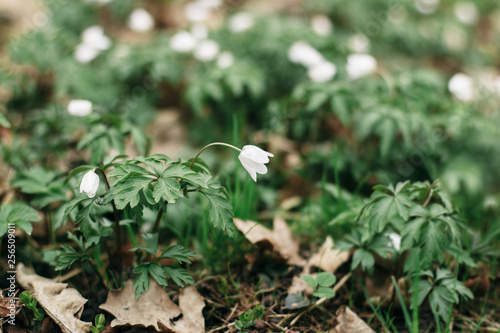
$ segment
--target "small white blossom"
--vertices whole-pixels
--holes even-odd
[[[187,4],[184,10],[184,13],[187,20],[191,22],[203,22],[207,21],[209,17],[211,12],[210,8],[205,5],[204,3],[197,1],[196,2],[192,2]]]
[[[76,47],[75,51],[74,56],[77,61],[81,63],[88,63],[97,57],[100,53],[100,51],[93,47],[86,44],[81,43]]]
[[[196,40],[193,36],[193,35],[186,31],[179,31],[173,36],[172,37],[170,41],[170,46],[174,51],[182,53],[189,52],[193,50],[196,45]]]
[[[454,9],[455,15],[460,22],[465,24],[468,25],[472,25],[476,23],[478,19],[479,15],[478,10],[475,4],[471,2],[465,1],[461,2],[457,2],[454,6]]]
[[[239,33],[247,30],[251,28],[254,24],[252,15],[249,15],[251,14],[245,12],[241,12],[234,15],[230,18],[229,23],[229,30],[234,33]]]
[[[393,248],[398,251],[400,250],[401,240],[401,236],[398,234],[394,233],[385,234],[391,239],[391,241],[388,245],[393,247]]]
[[[234,62],[234,57],[232,53],[228,52],[221,52],[217,58],[217,66],[222,69],[230,67]]]
[[[81,182],[80,187],[80,193],[85,193],[89,198],[93,198],[96,194],[99,186],[99,176],[95,173],[95,169],[88,171],[84,176]]]
[[[144,32],[152,30],[154,27],[154,23],[155,23],[153,18],[149,12],[142,8],[138,8],[133,11],[129,17],[128,21],[128,25],[131,30],[139,32]]]
[[[207,26],[203,23],[196,23],[191,26],[191,33],[194,38],[199,41],[202,40],[206,39],[208,35],[208,30]]]
[[[82,39],[82,43],[90,46],[100,51],[108,50],[111,46],[111,42],[110,38],[105,35],[102,26],[94,25],[84,30],[81,35]]]
[[[289,60],[295,63],[298,63],[308,67],[316,65],[324,61],[323,56],[315,49],[305,42],[300,41],[293,44],[289,50],[288,55]]]
[[[86,100],[71,100],[68,105],[67,108],[68,111],[71,115],[78,116],[82,117],[91,114],[92,110],[92,104],[90,101]]]
[[[194,57],[198,60],[204,62],[206,62],[211,61],[215,59],[219,51],[219,47],[217,43],[215,41],[211,40],[202,40],[196,47],[194,51]]]
[[[331,80],[335,75],[337,71],[337,69],[335,65],[334,64],[327,61],[324,61],[320,63],[309,67],[308,71],[308,75],[311,80],[315,82],[326,82]]]
[[[350,38],[348,42],[349,48],[356,53],[365,53],[369,51],[370,49],[370,41],[364,34],[358,33],[357,33]]]
[[[346,68],[349,78],[353,80],[370,74],[375,71],[377,66],[377,62],[375,58],[368,54],[350,54],[347,59],[347,66]]]
[[[223,1],[221,0],[198,0],[198,4],[199,3],[204,6],[208,8],[216,8],[223,4]]]
[[[462,73],[457,73],[449,80],[448,85],[449,90],[454,96],[460,100],[465,101],[469,101],[473,99],[475,94],[474,83],[471,77]]]
[[[439,0],[415,0],[415,8],[422,14],[427,15],[431,14],[435,12],[439,4]]]
[[[326,15],[318,14],[319,15],[314,15],[311,19],[311,26],[314,32],[319,35],[321,36],[325,36],[330,35],[333,29],[333,26],[330,20]]]
[[[264,164],[269,162],[269,157],[274,157],[274,155],[270,153],[265,151],[260,148],[253,145],[247,145],[242,148],[241,152],[238,157],[241,163],[246,170],[250,175],[255,182],[257,181],[257,174],[266,174],[268,170]]]

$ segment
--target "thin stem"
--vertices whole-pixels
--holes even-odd
[[[121,276],[122,270],[122,239],[121,230],[118,212],[114,199],[111,202],[113,209],[115,224],[115,230],[117,242],[117,264],[116,268]],[[101,174],[105,184],[107,192],[109,192],[110,188],[110,186],[105,173],[100,168],[96,168],[96,172],[97,170]],[[111,257],[110,259],[109,257],[110,261],[111,263]]]
[[[223,146],[229,147],[241,152],[241,149],[229,144],[221,142],[215,142],[205,146],[205,147],[200,150],[193,160],[190,165],[190,168],[191,170],[195,162],[202,152],[208,148],[212,146],[218,145]]]
[[[430,200],[432,197],[434,187],[439,183],[439,179],[436,179],[430,186],[425,193],[420,204],[424,207],[426,207],[430,201]]]
[[[160,222],[164,212],[163,208],[160,208],[160,209],[157,215],[154,226],[152,230],[152,232],[153,234],[158,232],[159,230],[159,228]]]

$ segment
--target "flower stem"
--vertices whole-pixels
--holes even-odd
[[[152,232],[153,234],[158,232],[159,230],[159,228],[160,222],[164,212],[163,208],[160,208],[160,209],[157,215],[154,226],[152,230]],[[169,203],[165,204],[168,205],[168,204]]]
[[[122,239],[120,223],[118,214],[118,210],[115,203],[114,198],[111,202],[113,209],[115,224],[115,231],[117,242],[117,260],[116,267],[120,276],[122,272]],[[106,187],[107,193],[111,189],[105,173],[99,168],[95,168],[101,175],[104,181]],[[110,262],[111,264],[111,258],[109,258]]]
[[[208,148],[212,146],[218,145],[223,146],[229,147],[241,152],[241,149],[229,144],[221,142],[215,142],[205,146],[205,147],[200,150],[191,163],[190,168],[191,170],[195,162],[202,152]]]

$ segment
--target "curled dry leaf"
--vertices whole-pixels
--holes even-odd
[[[337,318],[336,319],[338,324],[335,328],[330,331],[330,333],[354,333],[352,332],[361,333],[374,333],[374,331],[362,320],[354,313],[351,309],[344,305],[343,305],[337,310],[336,314]]]
[[[149,290],[136,299],[132,285],[134,281],[130,280],[125,283],[125,288],[121,290],[113,290],[109,292],[106,303],[101,305],[100,308],[112,314],[115,318],[111,323],[111,327],[124,326],[154,327],[158,332],[189,333],[201,333],[205,332],[205,326],[202,311],[205,305],[203,297],[197,292],[196,287],[191,286],[182,290],[179,296],[179,307],[171,301],[166,291],[153,280],[150,280]],[[183,314],[182,318],[176,322],[173,320]]]
[[[315,266],[320,268],[326,272],[334,273],[340,266],[348,261],[350,257],[350,252],[333,249],[334,243],[332,237],[328,236],[318,252],[313,255],[309,261],[312,266]]]
[[[89,332],[90,323],[78,320],[84,305],[88,301],[75,289],[71,288],[67,288],[68,283],[57,283],[50,279],[45,278],[38,275],[32,270],[27,268],[22,263],[17,266],[17,281],[22,287],[30,292],[37,299],[38,303],[45,311],[60,327],[63,333],[80,333]]]
[[[282,218],[275,218],[273,224],[273,230],[271,231],[257,222],[251,221],[245,221],[235,218],[234,222],[236,226],[245,236],[250,242],[265,247],[270,247],[277,252],[291,265],[303,266],[307,263],[299,254],[299,243],[294,239],[290,229]]]

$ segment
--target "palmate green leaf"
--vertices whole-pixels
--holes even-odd
[[[1,206],[0,211],[0,237],[4,235],[8,232],[8,224],[14,224],[29,234],[31,234],[32,230],[32,222],[37,222],[41,219],[37,215],[37,211],[23,202],[19,201],[11,204],[6,204]]]
[[[414,246],[415,243],[419,243],[421,235],[420,231],[422,227],[427,221],[425,218],[415,218],[417,219],[410,220],[405,226],[402,231],[402,235],[401,248],[403,250],[409,249]]]
[[[308,284],[311,288],[316,289],[316,288],[318,285],[318,284],[315,278],[311,276],[307,275],[302,275],[301,278],[303,280]]]
[[[195,283],[191,276],[187,273],[185,269],[178,267],[166,265],[167,266],[162,266],[163,271],[180,287],[184,287],[186,285],[194,285]]]
[[[91,259],[88,255],[82,254],[78,252],[70,246],[66,244],[62,244],[62,250],[58,251],[56,259],[57,266],[56,264],[55,270],[58,271],[66,269],[70,267],[77,261],[86,259],[90,260]]]
[[[423,252],[427,254],[426,257],[430,260],[436,260],[442,263],[443,259],[443,253],[447,245],[445,235],[438,225],[431,222],[424,227],[422,231],[422,238],[425,243],[423,248]]]
[[[180,245],[177,244],[172,246],[163,252],[158,258],[161,259],[166,259],[168,258],[177,260],[180,263],[190,263],[192,262],[191,258],[196,258],[201,257],[200,255],[194,252],[190,251],[186,249]]]
[[[158,284],[164,288],[164,287],[168,286],[168,281],[165,272],[159,264],[155,262],[151,262],[153,263],[150,263],[148,269],[151,276]]]
[[[151,182],[156,179],[149,177],[141,175],[134,175],[125,178],[113,187],[112,189],[114,196],[115,203],[118,209],[124,209],[128,204],[132,209],[139,204],[140,200],[140,192],[144,190]]]
[[[454,302],[453,294],[450,290],[442,286],[438,286],[434,288],[429,297],[430,304],[432,309],[435,313],[439,314],[443,321],[447,321]]]
[[[315,296],[319,298],[333,298],[335,295],[335,291],[331,288],[323,287],[319,287],[314,293],[313,291],[313,296]]]
[[[419,280],[418,283],[418,299],[417,306],[420,306],[428,295],[431,290],[433,286],[431,282],[426,280]],[[413,285],[409,292],[414,292]],[[413,308],[413,301],[411,305],[412,310]]]
[[[332,273],[326,272],[322,272],[317,275],[316,280],[319,286],[324,287],[331,287],[336,281],[336,277]]]
[[[361,264],[361,266],[364,271],[368,271],[370,275],[373,273],[373,270],[375,262],[374,256],[369,252],[364,249],[360,248],[354,252],[351,265],[351,270],[353,270],[358,266]]]
[[[162,178],[166,179],[168,178],[172,178],[174,179],[179,178],[189,182],[195,185],[205,188],[209,187],[205,178],[200,174],[194,171],[188,167],[182,164],[177,164],[177,163],[169,166],[163,171]]]
[[[153,193],[153,197],[156,202],[160,202],[161,199],[170,203],[175,203],[176,199],[184,196],[183,192],[180,186],[180,183],[175,180],[171,178],[165,178],[161,177],[155,182]]]
[[[214,227],[219,228],[223,230],[227,230],[228,235],[233,238],[234,234],[234,224],[232,219],[234,216],[233,208],[229,199],[223,194],[218,190],[208,189],[200,191],[202,193],[208,198],[209,202],[209,219]]]
[[[134,273],[138,274],[135,278],[133,284],[136,299],[138,299],[143,293],[149,289],[150,282],[149,279],[149,264],[138,265],[134,270]]]

